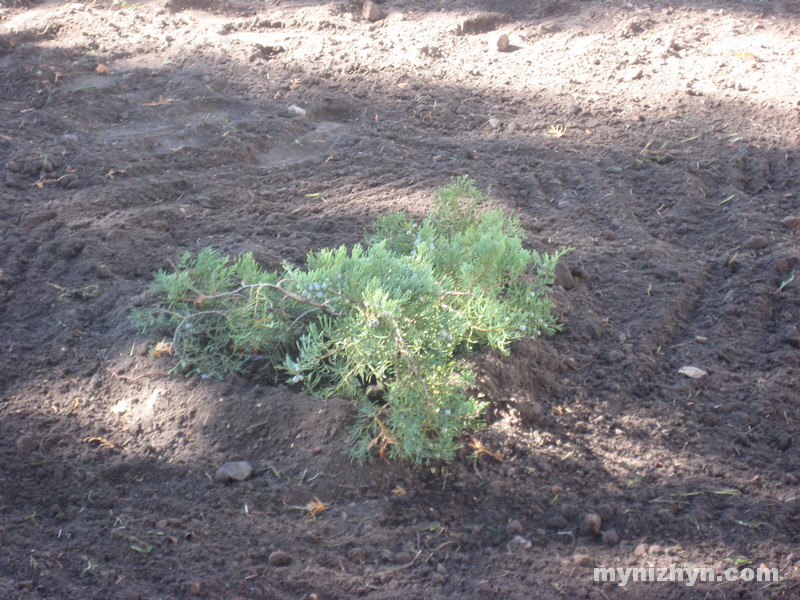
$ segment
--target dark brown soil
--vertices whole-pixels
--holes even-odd
[[[397,598],[596,599],[791,599],[800,597],[800,363],[800,152],[800,3],[714,0],[660,2],[416,0],[386,1],[376,22],[363,20],[361,4],[339,1],[169,0],[78,3],[0,2],[0,599],[301,599]],[[510,356],[477,356],[481,391],[492,403],[488,424],[477,436],[497,458],[465,448],[453,463],[414,468],[400,464],[352,465],[342,454],[354,410],[347,401],[320,402],[266,381],[186,379],[169,373],[170,358],[150,358],[153,342],[138,335],[126,317],[132,307],[148,302],[150,277],[185,251],[213,245],[229,253],[253,252],[266,267],[303,259],[309,249],[359,241],[372,218],[400,207],[422,216],[434,189],[465,173],[521,218],[533,248],[574,247],[555,295],[564,331],[551,338],[516,344]],[[635,583],[626,587],[592,582],[592,566],[689,565],[724,569],[744,562],[780,569],[780,583]],[[254,475],[241,483],[215,483],[216,466],[231,460],[250,460]],[[311,520],[305,507],[316,498],[329,508]],[[685,365],[708,374],[696,380],[678,372]],[[506,52],[496,50],[501,33],[510,36]]]

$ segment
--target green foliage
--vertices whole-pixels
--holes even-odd
[[[460,433],[476,424],[484,406],[467,393],[475,377],[462,358],[467,351],[486,346],[506,352],[513,340],[555,332],[556,326],[546,292],[560,254],[542,255],[525,249],[519,223],[502,212],[481,207],[484,197],[465,176],[437,192],[434,210],[419,224],[400,211],[377,219],[367,244],[309,252],[305,268],[284,264],[281,272],[266,273],[248,254],[232,260],[207,247],[195,257],[185,253],[172,274],[160,270],[155,277],[158,305],[134,314],[134,320],[147,333],[170,332],[179,369],[194,375],[222,377],[230,371],[278,375],[320,397],[341,396],[359,401],[359,415],[350,437],[350,455],[362,461],[372,455],[421,461],[452,458]]]

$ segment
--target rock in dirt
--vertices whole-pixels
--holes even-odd
[[[287,113],[291,116],[299,117],[301,118],[307,116],[307,111],[299,106],[294,105],[290,105],[287,109]]]
[[[502,52],[506,52],[509,48],[510,44],[509,36],[506,34],[502,34],[497,41],[497,47],[498,51]]]
[[[232,481],[242,481],[247,479],[252,473],[252,467],[248,461],[236,461],[234,462],[229,462],[222,465],[216,470],[214,478],[216,482],[225,483]]]
[[[704,377],[708,375],[708,372],[703,369],[697,367],[691,366],[683,366],[677,371],[681,374],[693,379],[699,379]]]
[[[580,532],[581,535],[589,537],[593,537],[600,534],[602,527],[602,519],[597,513],[590,513],[585,516],[581,525]]]
[[[525,551],[529,550],[532,546],[532,542],[529,540],[519,535],[516,535],[508,542],[507,547],[508,551],[513,553]]]
[[[800,230],[800,216],[796,215],[792,216],[787,216],[780,221],[783,226],[793,230]]]
[[[648,552],[648,545],[643,543],[638,545],[637,545],[635,549],[634,550],[634,556],[639,557],[645,556]]]
[[[371,0],[366,0],[364,3],[362,13],[362,17],[366,20],[373,22],[377,21],[383,18],[384,16],[382,9],[374,2]]]
[[[547,526],[552,529],[557,530],[565,530],[568,526],[568,522],[564,517],[560,516],[555,516],[547,520]]]
[[[747,239],[744,244],[744,248],[755,250],[762,249],[768,246],[768,241],[766,237],[761,235],[754,235]]]
[[[279,567],[286,566],[291,563],[292,557],[286,552],[281,550],[278,550],[271,552],[268,558],[268,563],[270,566]]]

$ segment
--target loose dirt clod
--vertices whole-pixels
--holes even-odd
[[[283,567],[289,565],[292,560],[291,555],[284,551],[280,550],[275,551],[271,552],[268,558],[268,565],[278,567]]]

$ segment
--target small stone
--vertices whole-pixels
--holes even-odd
[[[515,519],[508,522],[506,526],[506,530],[509,534],[513,535],[517,535],[521,534],[523,530],[523,525],[517,520]]]
[[[568,266],[560,260],[556,265],[554,272],[555,278],[555,284],[560,286],[567,291],[575,288],[577,284]]]
[[[498,37],[497,43],[497,47],[498,51],[502,52],[506,52],[509,48],[510,44],[509,36],[507,34],[503,34]]]
[[[593,566],[594,562],[589,554],[577,553],[573,555],[573,561],[575,565],[587,567],[589,566]]]
[[[755,250],[762,249],[768,246],[768,241],[766,237],[761,235],[754,235],[747,239],[743,246],[747,249]]]
[[[560,516],[555,516],[547,520],[547,526],[552,529],[559,530],[565,530],[568,526],[568,522],[564,517]]]
[[[290,555],[286,552],[279,550],[271,552],[268,558],[268,565],[276,567],[280,567],[288,565],[292,560]]]
[[[540,24],[539,29],[541,33],[553,33],[561,31],[561,27],[557,24],[549,21],[548,22],[544,22]]]
[[[100,279],[106,279],[112,276],[111,270],[105,265],[99,265],[95,267],[95,272],[96,276]]]
[[[532,546],[532,542],[529,540],[519,535],[516,535],[508,542],[507,547],[508,551],[514,553],[512,552],[528,551]]]
[[[654,544],[649,546],[648,553],[651,554],[658,554],[662,553],[663,550],[661,546],[657,544]]]
[[[252,467],[248,461],[236,461],[234,462],[229,462],[222,465],[216,470],[214,478],[216,482],[222,483],[226,483],[230,481],[242,481],[247,479],[252,473]]]
[[[643,543],[639,544],[638,544],[634,550],[634,556],[639,557],[645,556],[648,552],[648,545]]]
[[[364,3],[362,13],[362,17],[366,20],[373,22],[377,21],[383,18],[384,16],[383,12],[379,6],[375,2],[371,0],[366,0]]]
[[[493,117],[492,117],[488,119],[488,124],[490,128],[495,130],[500,128],[502,127],[502,123],[499,118]]]
[[[414,553],[407,551],[400,551],[395,554],[393,559],[396,564],[408,564],[414,560]]]
[[[299,117],[301,118],[307,116],[307,111],[299,106],[294,105],[290,105],[287,109],[287,113],[291,116]]]
[[[615,515],[617,511],[615,505],[609,503],[603,504],[597,507],[597,513],[605,523],[606,522],[610,521]]]
[[[800,216],[795,215],[791,216],[787,216],[780,221],[783,226],[793,230],[800,230]]]
[[[616,545],[619,541],[619,535],[615,529],[609,529],[603,531],[601,535],[603,543],[610,546]]]
[[[694,340],[695,342],[700,344],[704,344],[708,342],[708,338],[705,336],[696,336]]]
[[[584,518],[580,530],[580,534],[584,536],[591,537],[599,535],[602,528],[602,519],[597,513],[589,513]]]

